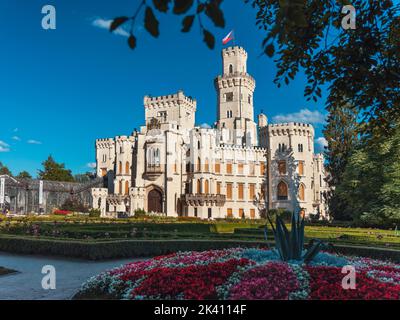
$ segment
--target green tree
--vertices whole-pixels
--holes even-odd
[[[7,175],[12,176],[12,174],[10,170],[9,170],[7,166],[3,165],[2,161],[1,163],[0,161],[0,175]]]
[[[372,225],[376,225],[391,226],[400,222],[400,125],[396,125],[393,134],[389,137],[382,135],[373,136],[362,140],[350,158],[343,175],[343,179],[336,189],[338,197],[347,202],[347,205],[345,214],[353,215],[355,218]]]
[[[21,171],[16,177],[16,178],[23,179],[30,179],[33,177],[26,171]]]
[[[65,169],[65,165],[62,163],[58,163],[55,161],[51,155],[49,155],[47,159],[42,163],[43,167],[44,170],[39,170],[39,174],[38,175],[39,179],[44,180],[55,181],[74,182],[74,179],[72,175],[71,170]]]
[[[353,108],[346,106],[341,106],[331,109],[323,132],[328,144],[325,151],[325,157],[327,161],[327,169],[329,173],[327,180],[328,185],[332,188],[328,196],[328,202],[331,216],[337,220],[350,220],[352,219],[351,215],[345,215],[347,203],[336,194],[335,187],[341,183],[343,179],[343,175],[350,157],[358,141],[357,129],[358,125],[357,120],[357,115]]]

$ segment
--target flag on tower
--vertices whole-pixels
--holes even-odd
[[[222,41],[223,45],[225,45],[232,40],[234,40],[234,32],[233,30],[230,32],[229,33],[225,38],[224,37]]]

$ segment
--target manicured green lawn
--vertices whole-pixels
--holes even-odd
[[[77,239],[85,241],[98,240],[135,239],[192,239],[215,240],[245,240],[264,241],[264,221],[260,220],[256,221],[230,220],[208,222],[194,219],[160,218],[125,219],[113,220],[94,218],[70,217],[50,216],[52,217],[34,217],[3,220],[0,224],[0,233],[25,236],[34,236],[45,239]],[[400,235],[392,230],[322,226],[312,226],[306,226],[305,232],[306,240],[317,238],[335,244],[344,244],[385,248],[400,249]],[[273,241],[272,230],[268,228],[268,240]]]

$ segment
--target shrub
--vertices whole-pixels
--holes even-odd
[[[79,198],[75,197],[68,197],[70,198],[66,199],[60,209],[62,210],[76,212],[88,213],[89,212],[89,208],[83,204],[81,200]]]
[[[100,209],[93,209],[93,208],[89,210],[89,217],[100,217],[101,213]]]
[[[134,217],[136,218],[145,217],[147,214],[145,210],[143,209],[136,209],[134,212]]]

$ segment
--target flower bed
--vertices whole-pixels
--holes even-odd
[[[67,215],[72,215],[73,212],[66,210],[54,210],[53,214],[56,215],[66,216]]]
[[[295,261],[289,263],[281,262],[274,250],[235,248],[223,250],[214,250],[202,252],[180,252],[126,265],[102,273],[86,281],[74,298],[79,299],[91,299],[95,298],[118,299],[193,299],[197,300],[210,299],[234,300],[243,299],[259,300],[272,299],[284,300],[289,299],[312,299],[335,300],[362,299],[400,299],[400,266],[392,263],[364,258],[338,256],[322,252],[308,266]],[[342,271],[342,267],[347,265],[355,266],[356,272],[356,289],[342,289],[342,280],[345,275]]]

